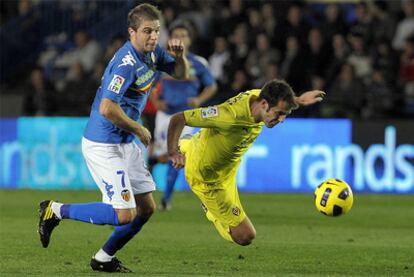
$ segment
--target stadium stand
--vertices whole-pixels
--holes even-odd
[[[219,84],[219,92],[209,104],[220,102],[230,97],[233,93],[253,86],[260,87],[267,79],[276,77],[283,78],[292,84],[297,93],[316,87],[326,90],[328,94],[326,103],[322,106],[303,111],[297,116],[306,117],[345,117],[371,119],[392,117],[405,118],[414,116],[414,1],[407,1],[331,2],[327,4],[322,1],[171,1],[149,1],[160,7],[164,14],[163,29],[176,19],[188,20],[196,29],[196,37],[192,51],[208,59]],[[1,58],[0,95],[3,103],[14,103],[18,110],[2,105],[0,116],[42,115],[86,116],[93,96],[99,83],[99,75],[107,61],[126,36],[125,13],[139,1],[69,1],[22,0],[1,2],[1,24],[0,28]],[[167,39],[161,36],[160,43],[164,43]],[[79,97],[67,97],[74,93]]]

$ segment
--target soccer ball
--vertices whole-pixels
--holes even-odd
[[[347,213],[351,208],[353,204],[353,194],[351,189],[349,185],[345,182],[338,179],[328,179],[320,184],[316,189],[314,195],[315,205],[318,211],[328,216],[338,216]]]

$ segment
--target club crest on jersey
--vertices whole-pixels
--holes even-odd
[[[239,216],[240,214],[240,209],[238,207],[234,207],[232,210],[232,212],[235,216]]]
[[[119,75],[117,75],[115,74],[113,78],[108,87],[108,91],[109,90],[117,94],[119,93],[122,86],[125,80],[126,79]]]
[[[218,115],[218,107],[210,107],[202,109],[202,118],[206,118],[217,117]]]
[[[122,189],[121,195],[123,199],[127,202],[130,200],[131,196],[130,191],[126,189],[124,189],[123,191]]]

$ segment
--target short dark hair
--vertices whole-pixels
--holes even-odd
[[[144,20],[160,20],[161,16],[161,11],[156,7],[150,4],[144,3],[146,4],[141,4],[133,8],[128,14],[128,27],[130,27],[136,31]]]
[[[295,94],[291,86],[284,80],[275,79],[268,82],[262,87],[261,92],[258,98],[259,101],[263,99],[267,101],[269,105],[269,108],[274,107],[278,105],[279,101],[283,101],[287,103],[289,109],[297,109],[298,105],[295,99]]]
[[[192,40],[194,36],[194,29],[192,25],[189,21],[181,20],[171,23],[169,30],[170,35],[172,34],[174,30],[179,29],[184,29],[187,31],[190,38]]]

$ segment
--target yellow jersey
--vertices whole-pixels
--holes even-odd
[[[202,128],[200,132],[193,136],[185,148],[180,150],[186,155],[186,174],[205,183],[219,183],[228,178],[236,175],[237,169],[243,155],[253,143],[262,130],[264,123],[256,123],[251,114],[250,105],[250,99],[254,96],[259,96],[261,89],[255,89],[241,93],[219,105],[205,108],[201,108],[184,111],[184,115],[187,125]]]

